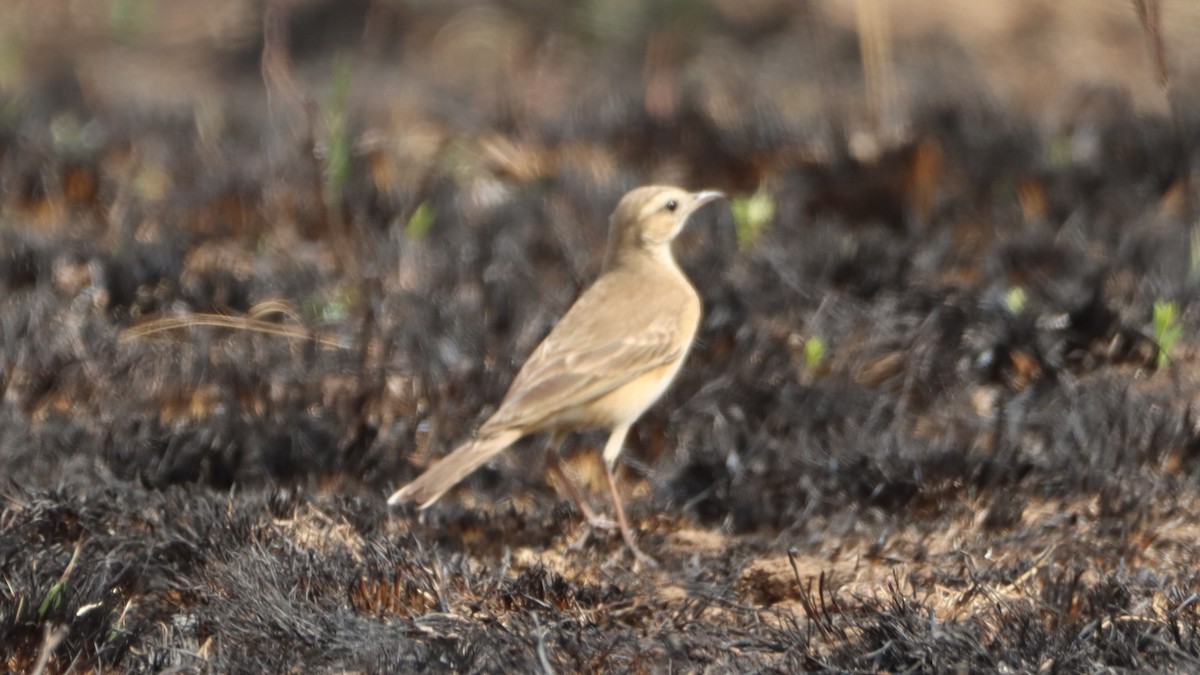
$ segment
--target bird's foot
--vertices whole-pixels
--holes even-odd
[[[581,524],[582,532],[575,536],[567,547],[567,550],[573,552],[582,550],[590,539],[598,532],[610,533],[620,528],[618,523],[608,518],[591,513],[585,516],[584,522]]]
[[[632,556],[634,560],[634,571],[638,571],[640,568],[655,569],[661,568],[657,560],[642,551],[637,547],[627,542],[625,549],[620,549],[613,553],[603,566],[606,569],[612,567],[617,564],[627,550]]]
[[[616,521],[601,515],[592,514],[591,516],[586,518],[587,526],[592,530],[599,530],[607,532],[613,532],[619,529],[619,525]]]
[[[633,555],[635,563],[635,571],[640,565],[650,569],[658,569],[660,565],[656,559],[645,553],[638,548],[631,545],[629,547],[629,552]]]

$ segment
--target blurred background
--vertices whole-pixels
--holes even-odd
[[[1088,89],[1111,88],[1122,91],[1137,112],[1165,111],[1150,47],[1134,2],[1119,0],[1018,1],[983,4],[950,0],[914,0],[900,8],[879,0],[790,0],[615,2],[435,2],[387,0],[330,3],[308,0],[265,2],[214,0],[200,4],[159,0],[105,0],[101,2],[14,2],[0,7],[0,88],[11,98],[64,87],[98,109],[134,109],[173,113],[204,111],[208,117],[264,108],[267,95],[281,96],[280,107],[329,94],[337,57],[347,61],[352,81],[348,106],[379,124],[420,116],[427,107],[455,96],[471,100],[476,119],[448,115],[443,125],[467,125],[508,115],[530,124],[583,114],[613,89],[641,89],[651,116],[669,118],[686,95],[703,98],[718,108],[751,92],[789,128],[829,122],[831,112],[849,126],[868,116],[868,97],[879,97],[880,114],[903,120],[916,109],[972,96],[1057,121]],[[1199,46],[1189,39],[1200,24],[1200,9],[1185,0],[1155,2],[1179,89],[1192,92]]]
[[[141,203],[162,200],[180,180],[166,164],[177,138],[140,138],[136,126],[169,124],[212,161],[219,148],[236,147],[247,163],[272,171],[295,170],[297,147],[307,147],[338,219],[406,222],[439,177],[451,175],[471,185],[476,199],[568,169],[601,187],[651,181],[703,184],[749,193],[799,163],[829,161],[845,150],[853,161],[874,162],[882,153],[909,145],[938,113],[1012,116],[1041,136],[1061,140],[1053,149],[1085,154],[1097,142],[1091,129],[1100,118],[1191,114],[1200,50],[1192,36],[1200,26],[1200,9],[1185,0],[1020,1],[988,4],[942,0],[913,0],[900,8],[882,0],[814,0],[546,2],[472,2],[271,0],[36,2],[12,1],[0,8],[0,84],[5,128],[42,149],[97,154],[119,142]],[[65,198],[113,188],[115,159],[98,175],[72,174],[60,180]],[[366,171],[374,211],[344,194]],[[328,219],[331,214],[296,213],[294,206],[272,220]]]

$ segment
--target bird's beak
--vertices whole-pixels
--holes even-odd
[[[725,194],[719,191],[702,191],[693,194],[692,212],[696,210],[708,203],[716,200],[725,198]]]
[[[726,196],[720,191],[702,191],[695,193],[691,193],[692,201],[685,206],[684,210],[676,214],[676,225],[669,238],[673,239],[685,227],[692,214],[706,204]]]
[[[683,216],[685,220],[706,204],[725,197],[724,193],[717,191],[702,191],[691,194],[692,200]]]

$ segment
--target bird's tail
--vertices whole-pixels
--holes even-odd
[[[436,501],[447,491],[488,460],[518,440],[522,434],[514,430],[505,430],[467,442],[439,461],[413,481],[396,491],[388,500],[389,505],[417,502],[420,509],[426,508]]]

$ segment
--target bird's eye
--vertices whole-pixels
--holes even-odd
[[[672,199],[665,203],[665,207],[667,211],[673,212],[677,209],[678,205],[677,201]]]

